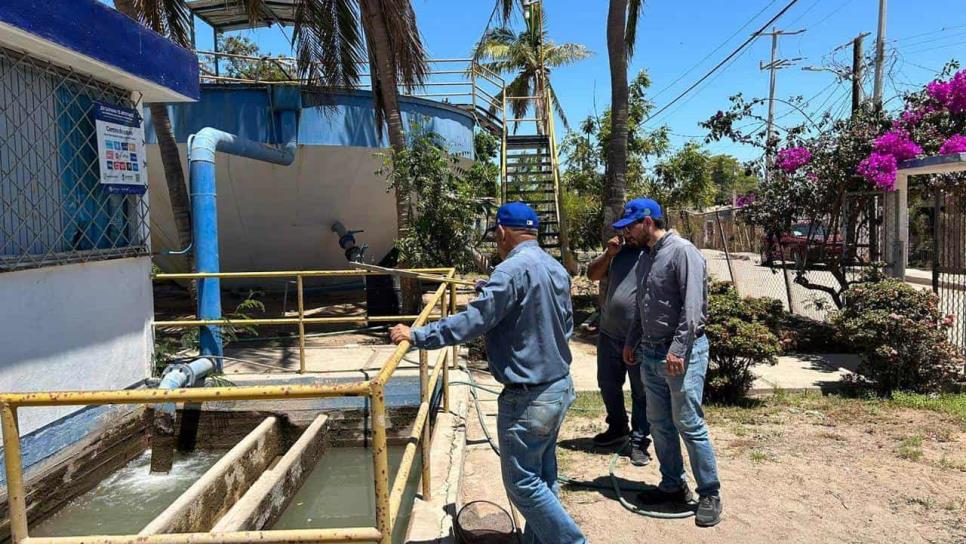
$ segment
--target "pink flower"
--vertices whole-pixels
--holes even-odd
[[[813,172],[806,172],[805,177],[809,180],[813,182],[818,182],[819,178],[817,174]]]
[[[966,69],[955,74],[950,80],[945,82],[936,80],[926,85],[926,89],[927,95],[942,106],[953,113],[961,113],[966,111]]]
[[[807,148],[801,147],[794,147],[781,150],[777,153],[776,163],[785,173],[792,173],[802,166],[809,163],[812,158],[812,154]]]
[[[894,190],[897,173],[897,163],[895,155],[873,152],[870,156],[860,162],[857,168],[856,172],[880,190],[885,191],[890,191]]]
[[[756,199],[756,193],[747,193],[749,194],[737,196],[735,200],[735,206],[738,208],[743,208],[753,203]]]
[[[894,129],[882,135],[873,142],[873,148],[875,152],[882,154],[891,155],[895,157],[897,163],[914,158],[918,155],[923,153],[922,148],[911,139],[905,130],[898,130]]]
[[[943,320],[943,325],[950,327],[955,323],[955,314],[947,314]]]
[[[942,145],[939,151],[940,155],[944,155],[958,153],[966,152],[966,136],[960,134],[956,134],[949,137]]]

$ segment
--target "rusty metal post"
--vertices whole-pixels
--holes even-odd
[[[375,501],[375,511],[376,527],[381,534],[380,544],[391,544],[394,522],[391,518],[390,507],[390,495],[389,472],[386,420],[385,390],[384,384],[377,379],[370,383],[370,392],[372,411],[372,431]]]
[[[442,378],[443,412],[448,413],[450,408],[449,387],[449,356],[443,358],[441,362],[442,366]],[[440,299],[440,313],[442,318],[445,319],[449,314],[448,310],[447,297],[446,299],[447,292],[444,291],[443,295]],[[449,291],[451,297],[452,290]]]
[[[741,290],[738,283],[733,266],[730,254],[728,243],[725,235],[720,217],[720,211],[716,210],[714,213],[716,222],[718,229],[720,238],[725,255],[732,284],[739,296],[741,295]],[[734,223],[734,210],[732,210],[732,220]]]
[[[303,275],[298,275],[296,279],[297,284],[298,298],[299,332],[299,373],[305,373],[306,369],[305,352],[305,336],[304,313]]]
[[[422,477],[422,496],[423,500],[431,500],[431,474],[430,470],[431,442],[431,417],[427,411],[426,421],[423,427],[422,436],[420,439],[421,453]],[[432,391],[429,390],[429,378],[428,351],[424,349],[419,349],[420,401],[431,406]]]
[[[0,406],[0,423],[2,430],[7,487],[11,536],[12,544],[18,544],[28,537],[25,491],[23,478],[21,448],[16,407],[5,403]]]
[[[449,303],[449,315],[457,314],[457,308],[456,285],[452,283],[450,284]],[[452,348],[451,359],[450,363],[453,369],[457,369],[458,367],[459,346],[455,344]]]

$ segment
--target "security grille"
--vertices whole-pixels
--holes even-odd
[[[140,106],[130,93],[87,75],[63,69],[20,52],[0,48],[0,219],[0,272],[36,267],[142,255],[148,254],[149,227],[147,198],[139,195],[109,194],[101,184],[93,110],[97,101],[132,108]]]

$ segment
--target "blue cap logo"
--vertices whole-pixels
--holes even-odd
[[[539,218],[536,212],[524,202],[511,202],[501,206],[497,212],[495,225],[487,230],[494,230],[497,226],[501,226],[514,228],[537,229],[539,226]]]

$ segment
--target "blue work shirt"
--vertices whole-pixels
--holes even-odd
[[[503,384],[537,385],[555,381],[568,375],[572,358],[568,343],[573,331],[573,313],[570,293],[571,279],[563,266],[539,247],[538,241],[532,240],[518,244],[493,272],[478,298],[472,301],[465,310],[442,320],[412,330],[411,340],[416,347],[431,349],[467,342],[484,335],[490,370],[496,380]]]
[[[692,243],[669,230],[654,246],[643,250],[637,270],[638,291],[633,323],[627,334],[624,347],[637,347],[641,341],[651,345],[665,344],[671,354],[686,358],[695,340],[703,335],[707,316],[707,280],[706,261],[700,252]]]

